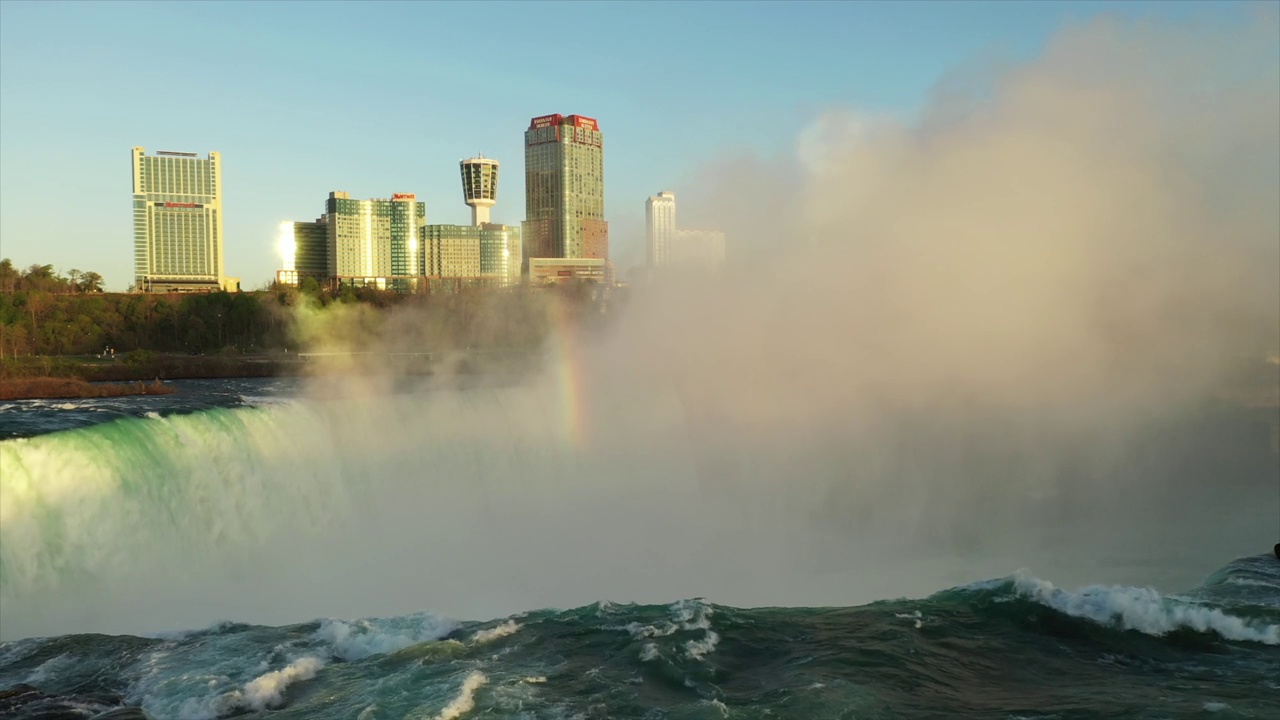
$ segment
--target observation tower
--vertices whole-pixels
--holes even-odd
[[[476,157],[460,161],[461,176],[465,202],[472,208],[472,225],[479,226],[490,222],[489,210],[496,202],[499,162],[493,159],[485,158],[481,155]]]

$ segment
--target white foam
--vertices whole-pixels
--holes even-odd
[[[691,640],[685,643],[686,656],[695,660],[702,660],[705,655],[713,651],[717,645],[720,638],[718,634],[708,629],[703,640]]]
[[[1208,712],[1215,713],[1230,708],[1230,705],[1226,703],[1216,702],[1205,702],[1203,705],[1203,709]]]
[[[641,650],[639,658],[642,662],[648,662],[658,658],[660,654],[655,643],[646,643]]]
[[[625,630],[635,639],[662,637],[673,634],[679,629],[678,625],[671,623],[667,623],[660,627],[649,625],[644,625],[637,622],[633,622],[623,626],[612,626],[607,629],[616,630]]]
[[[719,710],[722,716],[727,718],[730,714],[729,708],[724,703],[717,699],[711,699],[713,700],[707,701],[710,706]]]
[[[487,677],[479,671],[472,671],[465,679],[458,695],[447,705],[441,711],[436,717],[436,720],[455,720],[474,708],[475,703],[474,696],[477,690],[487,683]]]
[[[324,620],[315,634],[315,638],[333,645],[335,655],[345,660],[358,660],[372,655],[393,652],[419,643],[441,639],[459,626],[454,621],[427,613],[417,613],[395,618],[372,618],[352,621],[334,620]]]
[[[322,659],[312,656],[307,656],[294,661],[282,669],[265,673],[246,684],[243,690],[243,703],[252,709],[260,711],[283,704],[283,694],[286,688],[295,682],[311,679],[326,664]]]
[[[472,638],[473,644],[484,644],[500,638],[512,635],[520,629],[521,625],[509,619],[508,621],[493,628],[478,631]]]
[[[1173,602],[1163,597],[1153,589],[1121,586],[1088,586],[1073,593],[1054,587],[1052,583],[1023,574],[1014,575],[1014,586],[1018,593],[1035,601],[1071,616],[1087,619],[1102,625],[1117,626],[1155,636],[1162,636],[1179,629],[1215,633],[1227,640],[1256,642],[1280,646],[1280,625],[1257,625],[1217,609]]]
[[[262,711],[279,707],[284,704],[284,691],[293,683],[312,679],[325,664],[323,659],[311,655],[293,660],[283,668],[263,673],[241,687],[224,693],[183,698],[173,713],[169,707],[156,707],[164,703],[158,698],[144,698],[144,709],[153,716],[170,716],[182,720],[211,720],[245,710]],[[215,688],[219,683],[213,679],[207,684],[210,689]]]
[[[525,683],[534,684],[540,684],[548,682],[545,676],[531,676],[523,678]]]
[[[273,405],[278,405],[297,404],[297,399],[284,396],[265,396],[243,395],[240,400],[245,404],[254,407],[263,407]]]

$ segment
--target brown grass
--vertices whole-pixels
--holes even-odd
[[[157,380],[149,384],[137,382],[126,384],[92,384],[80,379],[70,378],[40,377],[4,380],[0,380],[0,400],[88,398],[113,397],[137,395],[163,395],[175,392],[173,388]]]

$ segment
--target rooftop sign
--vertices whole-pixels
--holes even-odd
[[[531,120],[530,129],[534,129],[548,127],[561,124],[563,116],[558,114],[536,117]]]

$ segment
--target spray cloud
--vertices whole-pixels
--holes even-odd
[[[175,449],[167,467],[192,477],[180,492],[148,493],[144,481],[96,482],[94,495],[57,503],[61,542],[45,544],[36,530],[5,521],[5,562],[64,569],[37,588],[6,580],[5,633],[189,626],[221,617],[263,622],[432,610],[469,618],[608,599],[662,602],[697,595],[728,604],[843,604],[928,591],[1025,566],[1061,584],[1107,581],[1185,586],[1230,557],[1256,552],[1274,526],[1275,411],[1253,416],[1208,405],[1243,359],[1260,359],[1280,344],[1280,51],[1276,11],[1268,7],[1247,27],[1191,28],[1102,20],[1065,30],[1031,63],[980,68],[945,82],[915,123],[831,109],[800,133],[790,158],[733,158],[706,170],[698,192],[677,188],[685,217],[726,229],[732,264],[716,279],[638,287],[607,333],[572,343],[559,334],[555,365],[526,385],[489,390],[398,395],[369,373],[322,379],[315,403],[257,415],[169,420],[173,431],[145,434],[157,454],[196,441],[210,460],[191,467]],[[439,339],[438,311],[409,303],[392,313],[301,311],[301,338],[309,347],[413,349]],[[110,469],[55,438],[32,443],[71,485]],[[508,338],[530,327],[543,308],[495,303],[478,315],[474,331]],[[107,600],[82,608],[79,581]],[[581,438],[560,432],[570,404]],[[225,433],[198,437],[191,429],[220,423]],[[6,495],[7,518],[23,515]],[[174,584],[192,566],[203,574]]]

